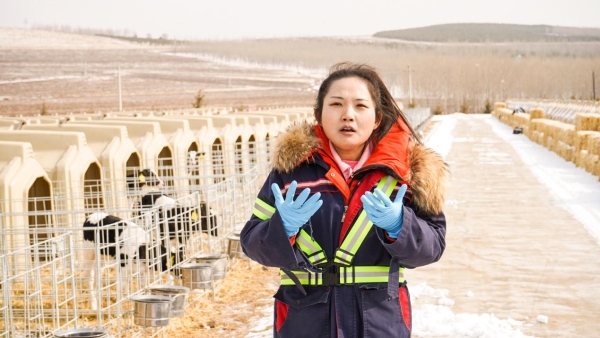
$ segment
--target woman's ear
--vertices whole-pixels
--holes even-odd
[[[377,129],[379,126],[381,122],[383,117],[383,113],[380,111],[379,110],[376,114],[376,119],[373,130]]]

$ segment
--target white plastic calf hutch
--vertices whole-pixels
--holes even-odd
[[[141,157],[132,141],[128,136],[126,126],[97,125],[69,123],[57,126],[41,125],[28,125],[24,126],[24,130],[72,131],[81,132],[85,133],[88,145],[102,166],[104,194],[106,201],[106,210],[119,210],[124,212],[119,216],[125,218],[129,216],[129,212],[123,211],[130,207],[127,196],[128,192],[126,181],[126,175],[133,174],[133,170],[140,169],[141,161]]]
[[[194,134],[191,129],[188,121],[181,119],[165,118],[153,116],[143,116],[139,115],[139,117],[106,117],[110,120],[124,121],[133,121],[156,122],[160,124],[162,133],[168,140],[173,152],[173,195],[179,197],[186,195],[190,193],[190,188],[189,173],[193,172],[195,166],[195,162],[190,162],[195,159],[190,158],[191,154],[197,154],[199,151],[199,145]]]
[[[79,121],[75,123],[80,124],[111,125],[120,125],[126,127],[130,138],[136,147],[141,157],[141,167],[152,169],[156,169],[158,174],[163,180],[166,187],[173,186],[172,178],[173,176],[173,152],[164,134],[162,134],[160,124],[156,122],[135,121],[121,120],[103,120],[99,121]]]
[[[248,155],[250,152],[250,148],[247,142],[251,139],[256,139],[253,129],[245,118],[232,115],[210,116],[216,129],[219,130],[225,142],[225,164],[229,171],[226,168],[226,173],[237,175],[243,174],[243,172],[249,169],[249,164],[250,160]]]
[[[52,182],[57,225],[69,227],[82,225],[88,213],[103,209],[105,207],[102,184],[102,172],[100,164],[91,149],[87,146],[85,134],[78,132],[66,132],[23,130],[21,131],[0,131],[0,140],[20,142],[30,142],[33,148],[34,157],[40,164]]]
[[[20,121],[11,119],[6,119],[2,118],[1,120],[0,118],[0,130],[19,130],[24,122]]]
[[[190,120],[190,125],[195,132],[194,121],[204,121],[208,124],[207,129],[211,128],[217,131],[219,140],[223,142],[219,145],[220,151],[214,148],[214,142],[211,150],[213,159],[213,168],[215,164],[214,160],[220,156],[222,160],[222,172],[217,174],[228,175],[228,176],[238,174],[243,171],[242,153],[243,143],[243,139],[248,137],[246,131],[235,124],[235,120],[231,118],[224,118],[221,116],[192,116],[182,116],[178,118]],[[212,142],[212,140],[207,140],[205,135],[198,138],[200,144],[202,145],[204,141]],[[218,140],[212,139],[216,142]]]
[[[198,168],[194,173],[198,181],[197,184],[202,185],[219,182],[223,180],[225,175],[224,150],[223,152],[224,142],[220,134],[220,131],[215,128],[211,119],[199,116],[170,116],[176,118],[188,121],[190,128],[199,144],[199,151],[202,155],[198,158],[199,162]]]
[[[282,108],[272,109],[272,111],[280,113],[288,114],[293,117],[294,120],[299,122],[304,120],[309,121],[314,120],[314,108],[310,107],[284,107]]]
[[[65,117],[63,116],[30,116],[26,117],[22,117],[18,118],[24,123],[22,124],[42,124],[57,125],[65,121]]]
[[[255,162],[258,166],[258,171],[262,181],[268,173],[268,162],[270,159],[270,154],[271,142],[276,138],[279,133],[277,118],[274,116],[255,114],[254,112],[243,112],[241,113],[235,113],[234,116],[243,116],[247,118],[248,124],[252,127],[255,137],[255,149],[249,149],[250,159],[250,163],[252,166]],[[249,147],[253,143],[249,140]]]
[[[73,264],[73,254],[64,249],[72,247],[71,233],[57,234],[56,227],[52,183],[47,173],[33,155],[33,146],[27,142],[0,141],[0,210],[0,287],[3,291],[0,295],[0,337],[42,337],[49,327],[62,328],[72,324],[77,316],[74,307],[74,271],[68,268]],[[56,305],[61,301],[61,306]]]
[[[26,142],[0,141],[0,193],[0,221],[2,225],[0,229],[0,254],[8,253],[41,241],[51,237],[52,229],[56,223],[53,216],[52,183],[47,173],[34,157],[32,144]]]

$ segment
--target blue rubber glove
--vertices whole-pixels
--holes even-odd
[[[276,207],[281,217],[286,232],[289,238],[290,237],[298,233],[299,229],[310,219],[321,206],[323,202],[320,198],[320,193],[314,194],[311,198],[307,200],[311,190],[308,188],[304,189],[296,199],[294,202],[293,198],[296,191],[297,183],[294,179],[290,185],[284,201],[280,187],[275,183],[271,186],[275,199]]]
[[[389,237],[397,239],[402,228],[403,216],[403,198],[407,189],[406,183],[400,187],[400,188],[393,203],[380,189],[376,188],[374,192],[377,197],[368,191],[360,198],[363,203],[363,208],[367,214],[367,217],[377,226],[387,231]]]

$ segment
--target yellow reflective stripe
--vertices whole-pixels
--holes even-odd
[[[305,253],[309,260],[313,265],[321,264],[327,261],[327,258],[323,250],[317,242],[313,240],[309,234],[303,229],[299,233],[299,234],[296,238],[296,242],[299,248]]]
[[[302,271],[291,271],[299,280],[300,284],[305,285],[309,285],[316,286],[323,285],[323,281],[320,274],[310,272]],[[295,285],[294,281],[282,271],[280,271],[280,275],[281,279],[280,284],[283,285]]]
[[[352,226],[350,231],[339,248],[336,251],[334,262],[350,265],[356,253],[373,225],[373,223],[368,219],[365,211],[363,210],[355,222]],[[397,180],[390,176],[386,176],[380,180],[377,186],[385,195],[389,197],[393,191],[394,187],[396,186]]]
[[[275,212],[276,208],[272,206],[258,198],[257,199],[256,197],[255,202],[253,209],[253,214],[257,217],[262,220],[267,220],[271,218]]]
[[[334,262],[349,265],[352,261],[356,252],[362,243],[373,224],[367,217],[366,212],[363,210],[351,228],[350,232],[340,247],[336,250]]]
[[[354,267],[340,267],[340,273],[339,284],[372,283],[384,283],[388,282],[389,272],[389,267],[385,266],[358,266]],[[302,285],[309,285],[316,286],[323,285],[323,278],[321,273],[317,273],[304,271],[291,271],[298,279]],[[281,285],[294,285],[294,281],[282,271],[280,271]],[[404,268],[399,268],[399,283],[403,283],[405,281],[404,276]]]

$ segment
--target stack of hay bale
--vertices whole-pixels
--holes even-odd
[[[600,114],[591,114],[577,114],[575,126],[576,132],[575,142],[576,154],[574,161],[576,165],[595,175],[600,176]]]
[[[574,162],[578,166],[595,175],[600,177],[600,114],[592,113],[576,113],[575,125],[546,118],[543,109],[531,109],[528,114],[516,112],[507,108],[503,102],[495,103],[495,111],[491,114],[504,123],[514,128],[523,128],[523,133],[533,141],[553,151],[566,160]]]
[[[500,102],[496,102],[494,112],[493,110],[492,115],[496,117],[501,121],[509,125],[514,128],[523,128],[523,132],[525,135],[528,131],[529,126],[530,118],[529,114],[524,113],[520,112],[514,112],[513,110],[506,108],[505,104]]]

